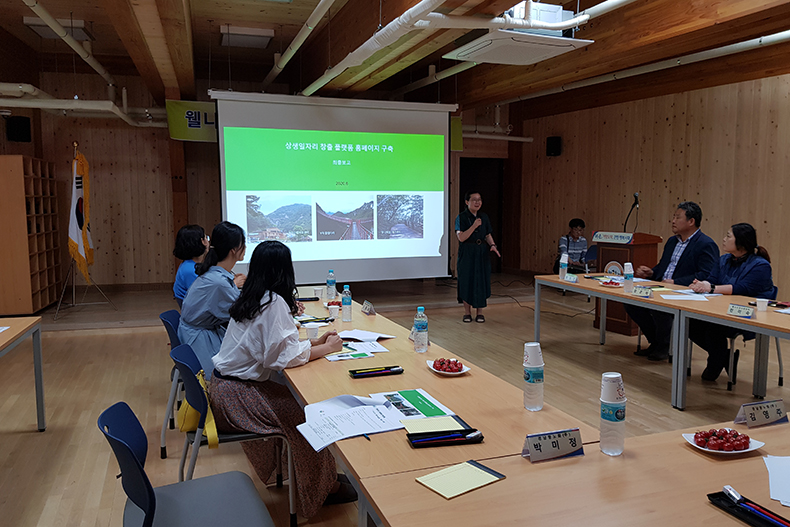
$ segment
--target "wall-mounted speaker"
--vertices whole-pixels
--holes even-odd
[[[548,136],[546,142],[546,156],[560,156],[562,151],[562,140],[560,136]]]
[[[31,130],[31,122],[29,117],[21,116],[11,116],[6,118],[6,137],[9,142],[23,142],[28,143],[32,141]]]

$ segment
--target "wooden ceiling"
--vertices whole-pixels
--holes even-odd
[[[131,60],[156,100],[195,97],[195,78],[206,78],[210,56],[214,77],[226,74],[228,67],[248,80],[261,81],[272,66],[275,53],[285,49],[316,6],[319,0],[293,0],[289,4],[267,0],[38,0],[55,18],[84,20],[94,38],[93,52],[110,71]],[[640,0],[581,26],[578,36],[596,41],[588,47],[532,66],[521,67],[483,64],[444,81],[442,85],[408,94],[410,100],[435,101],[437,91],[454,94],[441,102],[457,102],[466,108],[483,106],[595,76],[684,55],[790,29],[790,0]],[[282,90],[292,93],[300,91],[403,12],[419,0],[338,0],[277,81],[288,85]],[[386,97],[388,92],[426,75],[428,64],[437,64],[440,70],[452,64],[439,58],[469,32],[465,30],[416,30],[360,65],[343,72],[316,95]],[[40,68],[64,67],[62,58],[73,52],[61,41],[43,40],[21,22],[24,16],[35,16],[22,0],[0,0],[0,26],[38,54]],[[708,63],[683,67],[683,78],[661,83],[662,74],[655,74],[640,86],[654,95],[657,85],[682,92],[684,77],[690,87],[699,86],[704,71],[706,86],[732,82],[724,61],[715,69]],[[274,29],[276,35],[266,50],[219,47],[221,25]],[[496,16],[512,6],[517,0],[446,0],[437,11],[453,15]],[[790,70],[790,60],[770,50],[771,61],[749,60],[751,76],[769,75]],[[614,100],[622,85],[613,82],[585,92],[597,101]],[[628,81],[629,93],[640,92],[639,78]],[[547,98],[559,112],[562,95]],[[584,0],[581,8],[596,4],[598,0]],[[537,107],[542,101],[536,98],[527,104]],[[3,78],[0,70],[0,81],[12,82],[16,79]],[[574,98],[574,109],[584,105]],[[577,1],[565,2],[574,10]]]

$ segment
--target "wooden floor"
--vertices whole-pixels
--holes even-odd
[[[120,399],[128,402],[141,421],[150,439],[146,470],[155,486],[176,482],[182,435],[176,431],[167,432],[169,459],[159,460],[159,435],[169,384],[168,340],[157,314],[173,306],[167,295],[160,292],[115,294],[110,297],[123,309],[117,313],[107,306],[86,306],[72,309],[56,323],[46,322],[43,336],[44,374],[48,427],[45,433],[36,432],[32,348],[28,341],[0,360],[4,373],[0,394],[0,524],[18,526],[121,526],[125,497],[116,476],[118,469],[109,447],[95,425],[99,412]],[[592,327],[591,305],[584,296],[547,291],[543,299],[542,343],[545,359],[545,401],[589,424],[598,427],[600,376],[605,370],[622,372],[628,397],[627,430],[631,436],[672,430],[733,419],[740,404],[751,401],[753,343],[742,353],[738,383],[733,392],[726,392],[726,380],[703,384],[698,378],[704,366],[705,353],[695,348],[686,412],[680,412],[670,407],[671,365],[633,356],[637,338],[608,334],[606,346],[597,345],[598,333]],[[410,327],[415,305],[426,305],[432,341],[519,387],[523,343],[532,339],[533,302],[528,282],[494,286],[498,302],[486,308],[486,324],[463,324],[461,308],[452,305],[455,294],[452,281],[410,281],[379,287],[357,286],[356,300],[367,298],[384,308],[387,317]],[[223,445],[218,451],[201,451],[195,477],[236,469],[251,474],[278,526],[287,526],[287,489],[266,488],[254,475],[238,445]],[[325,507],[317,517],[299,524],[351,527],[356,524],[356,504]],[[783,397],[785,389],[777,386],[777,357],[772,343],[767,397]],[[91,325],[102,329],[74,329]],[[393,300],[402,291],[402,299]]]

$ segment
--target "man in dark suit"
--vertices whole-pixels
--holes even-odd
[[[702,281],[707,279],[719,257],[718,245],[709,237],[699,230],[702,219],[702,211],[698,204],[688,201],[679,204],[672,220],[672,230],[675,235],[666,242],[661,261],[653,268],[641,266],[634,273],[636,277],[688,286],[695,280]],[[635,354],[639,356],[647,356],[650,361],[662,361],[668,358],[673,318],[671,314],[651,310],[642,307],[626,305],[626,312],[639,326],[650,344],[647,348],[638,350]]]

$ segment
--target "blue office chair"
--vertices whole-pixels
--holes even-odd
[[[594,272],[597,268],[598,248],[596,244],[595,244],[588,247],[585,258],[586,262],[596,262],[592,265],[588,265],[590,272]]]
[[[118,402],[104,411],[98,419],[98,426],[111,446],[120,467],[123,488],[128,498],[125,508],[123,522],[124,527],[198,527],[234,526],[245,527],[251,525],[274,527],[274,523],[249,476],[240,472],[230,472],[165,486],[153,488],[144,470],[147,451],[147,440],[144,430],[128,405],[123,402]]]
[[[180,402],[181,382],[175,366],[171,371],[171,387],[160,437],[160,456],[163,460],[167,458],[166,445],[166,430],[169,424],[169,429],[175,429],[175,423],[174,415]],[[180,322],[180,313],[176,310],[170,310],[160,314],[160,318],[169,336],[171,349],[181,345],[178,335],[178,329]]]
[[[192,449],[190,461],[186,476],[187,481],[192,479],[200,447],[209,443],[203,435],[203,431],[210,401],[205,398],[205,393],[197,378],[197,374],[203,369],[196,355],[189,345],[181,345],[171,350],[170,355],[179,371],[185,391],[186,400],[192,408],[199,412],[200,416],[197,431],[186,433],[179,468],[179,481],[184,481],[184,469],[190,445]],[[277,473],[277,486],[281,488],[283,484],[281,458],[281,447],[285,444],[288,466],[290,519],[291,527],[296,527],[295,496],[295,484],[292,453],[290,446],[286,437],[281,434],[260,434],[246,432],[242,433],[218,433],[219,444],[255,440],[264,440],[277,439],[276,445]]]

